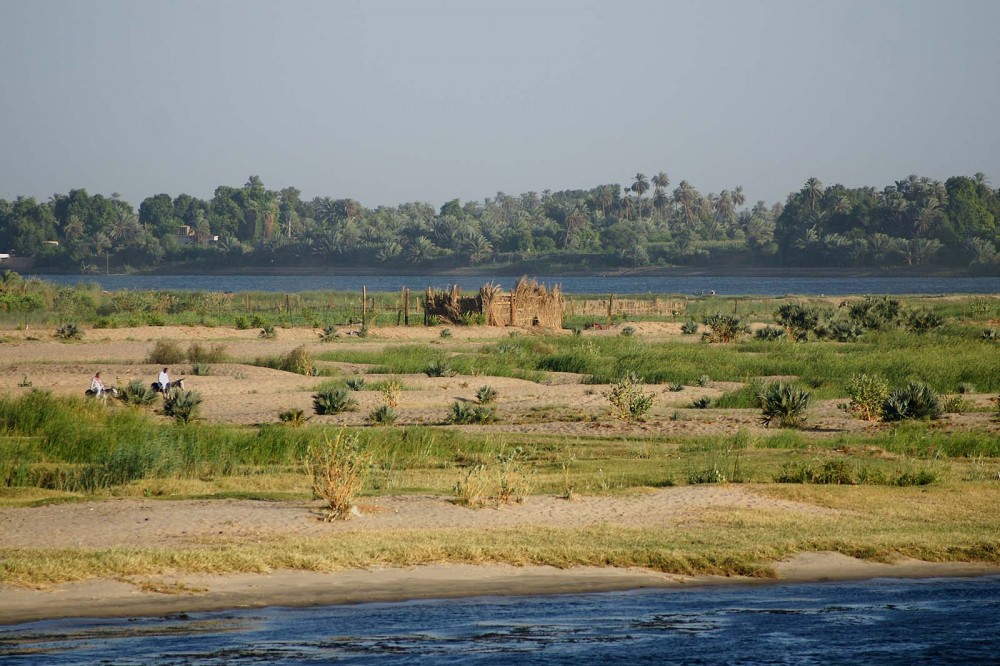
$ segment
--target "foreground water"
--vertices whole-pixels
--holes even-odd
[[[622,277],[575,276],[533,276],[550,287],[558,283],[566,294],[699,294],[780,296],[788,294],[804,295],[927,294],[967,293],[980,294],[1000,292],[1000,277],[775,277],[644,276]],[[517,278],[493,276],[437,276],[433,275],[357,276],[151,275],[37,275],[42,279],[60,284],[96,283],[106,290],[205,290],[234,292],[257,291],[292,293],[307,291],[360,291],[365,286],[369,291],[394,292],[406,287],[419,292],[429,286],[440,290],[457,283],[463,291],[477,292],[484,284],[493,283],[510,290]]]
[[[747,586],[537,597],[483,598],[292,609],[281,608],[114,620],[70,620],[33,623],[0,628],[0,664],[293,664],[342,663],[519,664],[638,663],[746,664],[1000,663],[1000,577],[959,579],[887,580],[814,584]]]

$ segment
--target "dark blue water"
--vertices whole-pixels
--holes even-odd
[[[673,294],[702,295],[706,294],[779,296],[788,294],[817,295],[1000,293],[1000,277],[715,277],[701,276],[679,277],[668,276],[618,277],[569,276],[533,276],[540,282],[550,287],[558,283],[566,294]],[[265,291],[288,293],[307,291],[360,291],[364,285],[369,291],[394,292],[406,287],[420,292],[429,287],[441,289],[457,283],[463,291],[472,292],[491,282],[509,290],[516,282],[517,278],[489,276],[302,276],[198,275],[38,275],[37,277],[60,284],[96,283],[106,290],[164,290]]]
[[[0,628],[0,662],[7,664],[339,664],[483,664],[678,663],[701,664],[883,664],[1000,663],[1000,577],[963,579],[883,580],[841,583],[749,586],[541,597],[482,598],[293,609],[286,608],[194,614],[179,617],[41,622]]]

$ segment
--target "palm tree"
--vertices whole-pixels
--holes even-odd
[[[642,215],[642,205],[641,200],[643,195],[649,189],[650,185],[645,175],[641,173],[636,173],[635,180],[630,189],[636,193],[638,215],[638,219],[641,219]]]
[[[576,237],[579,231],[587,224],[588,218],[586,211],[582,207],[577,206],[565,217],[563,244],[563,248],[572,248],[576,243]]]
[[[804,189],[810,200],[811,213],[816,213],[816,203],[823,193],[822,182],[818,179],[814,177],[810,177],[806,182]]]
[[[674,200],[682,207],[688,229],[693,229],[701,197],[695,188],[686,180],[682,180],[673,193]]]
[[[736,186],[732,194],[732,199],[733,203],[737,206],[742,206],[746,203],[746,198],[744,193],[743,186],[739,185],[741,186]]]

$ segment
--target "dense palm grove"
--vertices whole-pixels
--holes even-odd
[[[118,196],[89,195],[84,189],[55,195],[45,202],[19,196],[15,201],[0,200],[0,252],[36,257],[35,269],[87,271],[184,268],[305,267],[326,270],[438,271],[473,266],[483,270],[599,270],[648,267],[844,266],[958,268],[985,275],[1000,272],[1000,190],[991,190],[984,175],[951,177],[944,182],[914,175],[883,188],[826,186],[812,177],[782,204],[747,203],[742,187],[704,195],[686,180],[673,187],[662,171],[651,178],[639,172],[626,187],[614,183],[589,189],[509,195],[502,193],[482,201],[448,201],[438,211],[425,202],[369,209],[352,199],[315,198],[305,202],[295,187],[269,191],[255,175],[242,187],[219,186],[211,200],[161,194],[145,198],[136,209]]]

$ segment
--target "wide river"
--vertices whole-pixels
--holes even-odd
[[[280,664],[585,664],[967,664],[1000,663],[1000,577],[989,577],[740,586],[538,597],[480,598],[304,608],[275,608],[112,620],[84,619],[52,621],[0,627],[0,664],[200,664],[217,665]]]
[[[1000,293],[1000,277],[785,277],[633,276],[617,277],[552,275],[531,277],[550,287],[558,283],[566,294],[628,294],[749,295],[778,296],[787,295],[947,294],[952,293],[987,294]],[[60,284],[96,283],[107,291],[132,290],[261,291],[291,293],[306,291],[361,291],[362,287],[374,292],[396,292],[407,286],[412,291],[422,291],[427,287],[442,289],[457,283],[465,292],[477,292],[484,284],[493,283],[509,290],[517,278],[492,276],[443,276],[435,275],[351,276],[197,275],[38,275],[33,276]]]

